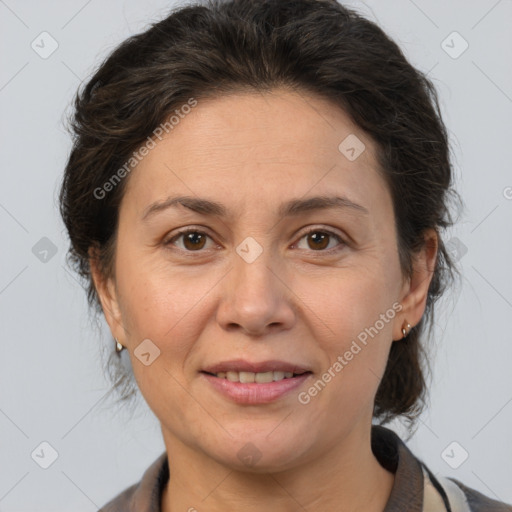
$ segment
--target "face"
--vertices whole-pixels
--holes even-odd
[[[393,340],[401,340],[404,319],[415,326],[423,313],[429,280],[418,270],[419,282],[403,278],[400,268],[391,196],[377,168],[374,144],[341,110],[322,99],[282,89],[264,95],[244,93],[199,102],[132,171],[120,209],[114,278],[95,277],[108,323],[115,337],[128,348],[139,389],[161,423],[166,448],[182,446],[226,466],[242,468],[247,463],[246,454],[258,461],[252,471],[291,468],[307,462],[336,446],[352,432],[369,428],[375,396]],[[254,371],[215,376],[208,373],[237,370]],[[297,375],[282,380],[284,370]],[[173,203],[177,196],[186,196],[190,199]]]

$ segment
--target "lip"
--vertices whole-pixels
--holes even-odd
[[[270,360],[259,362],[252,362],[240,359],[221,362],[208,366],[202,369],[203,372],[214,373],[233,371],[241,372],[239,371],[258,373],[262,373],[272,371],[280,371],[296,373],[300,373],[311,372],[310,368],[304,365],[291,363],[278,360]]]
[[[248,383],[232,382],[227,379],[208,374],[203,371],[199,373],[214,389],[224,396],[239,404],[263,404],[270,403],[292,392],[302,385],[312,374],[310,372],[294,377],[268,383]]]

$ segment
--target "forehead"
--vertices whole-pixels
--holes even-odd
[[[265,93],[236,93],[213,99],[197,100],[197,105],[182,116],[169,132],[148,153],[131,173],[125,195],[126,201],[133,203],[138,212],[142,212],[152,203],[177,194],[208,196],[233,206],[234,211],[252,202],[254,206],[281,203],[285,197],[294,198],[310,195],[331,195],[335,191],[359,203],[366,197],[366,204],[381,193],[385,186],[377,167],[374,144],[364,132],[352,122],[342,109],[324,99],[301,92],[279,89]]]

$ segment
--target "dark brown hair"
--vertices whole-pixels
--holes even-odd
[[[249,0],[213,1],[180,7],[147,30],[124,41],[104,62],[76,96],[71,124],[74,142],[65,171],[60,196],[60,209],[71,240],[69,260],[87,285],[89,303],[101,310],[90,272],[88,253],[90,246],[99,248],[99,264],[105,275],[111,275],[119,208],[128,175],[106,190],[104,186],[130,159],[141,145],[154,138],[154,130],[174,112],[193,98],[198,101],[244,90],[262,92],[284,87],[313,94],[339,107],[376,143],[379,167],[389,187],[393,201],[400,263],[404,276],[411,276],[413,255],[424,245],[423,233],[428,228],[435,228],[439,236],[438,258],[429,290],[425,314],[406,339],[392,344],[387,367],[375,398],[374,417],[385,423],[397,416],[403,416],[412,422],[422,410],[426,393],[425,372],[428,362],[424,355],[425,330],[433,326],[433,306],[457,272],[439,232],[453,223],[449,207],[449,196],[454,195],[447,133],[442,120],[436,90],[427,76],[409,64],[399,47],[373,22],[334,1],[324,0]],[[111,373],[115,387],[125,399],[134,393],[128,373],[118,368]],[[115,368],[117,357],[111,357],[109,369]]]

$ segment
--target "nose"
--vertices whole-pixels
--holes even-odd
[[[217,312],[217,321],[222,328],[228,331],[241,330],[245,335],[258,336],[289,329],[293,326],[296,318],[296,309],[293,303],[294,294],[287,283],[287,279],[283,267],[278,264],[272,256],[264,252],[254,261],[249,263],[235,253],[233,267],[223,281],[222,297]]]

